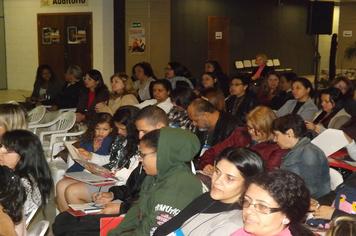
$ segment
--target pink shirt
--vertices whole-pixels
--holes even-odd
[[[236,231],[232,234],[230,235],[233,236],[251,236],[253,235],[247,232],[242,228],[240,228],[240,229]],[[278,234],[276,235],[273,236],[292,236],[291,232],[290,231],[288,226],[287,228],[286,228]]]
[[[260,66],[259,67],[255,74],[254,75],[255,77],[260,78],[261,76],[261,74],[263,70],[266,65],[264,64]]]

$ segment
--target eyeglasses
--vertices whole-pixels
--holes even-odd
[[[242,206],[244,208],[248,208],[252,205],[257,212],[264,214],[269,214],[281,211],[281,208],[272,208],[260,203],[253,203],[252,199],[246,197],[243,199]]]
[[[147,153],[143,153],[140,151],[139,150],[138,154],[140,157],[140,158],[144,159],[146,156],[156,153],[156,151],[154,152]]]

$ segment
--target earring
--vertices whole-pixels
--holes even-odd
[[[285,217],[282,221],[282,224],[286,225],[290,223],[290,220],[286,218]]]

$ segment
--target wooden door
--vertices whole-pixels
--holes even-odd
[[[92,68],[92,13],[60,13],[62,14],[53,13],[51,14],[37,14],[38,32],[38,42],[39,64],[47,64],[51,66],[58,77],[62,78],[68,65],[79,65],[84,72]]]
[[[230,23],[230,18],[226,17],[210,16],[208,18],[208,60],[214,60],[218,61],[222,68],[225,73],[229,74],[229,64],[230,60],[229,49],[229,41],[230,35],[229,31]]]

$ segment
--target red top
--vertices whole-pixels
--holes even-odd
[[[93,103],[95,98],[95,92],[89,91],[88,95],[88,99],[87,108],[89,109]]]
[[[275,168],[279,168],[281,163],[282,157],[289,151],[281,149],[275,142],[268,141],[259,143],[252,145],[252,140],[246,128],[239,127],[235,129],[231,135],[226,139],[210,148],[200,157],[199,162],[199,169],[203,169],[207,164],[213,165],[215,159],[225,148],[230,147],[249,147],[260,155],[264,162],[265,166],[267,170],[271,170]]]
[[[260,66],[259,65],[258,69],[254,75],[255,77],[260,78],[261,76],[261,74],[265,66],[265,64],[264,64]]]

